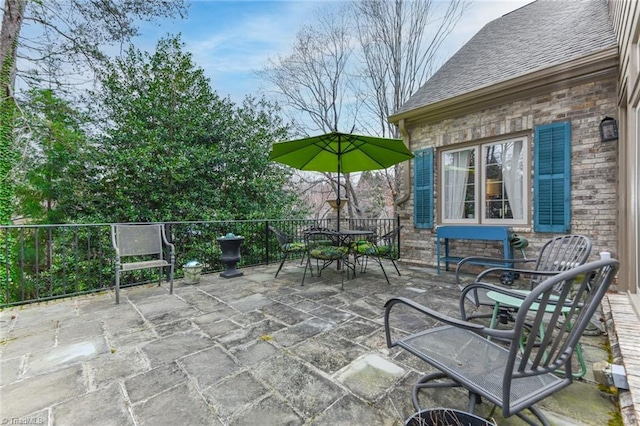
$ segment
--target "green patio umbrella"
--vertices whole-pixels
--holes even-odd
[[[407,148],[402,140],[335,132],[289,141],[274,144],[268,159],[302,170],[326,172],[336,172],[340,183],[340,174],[345,173],[384,169],[406,160],[413,158],[414,154]],[[338,204],[338,231],[340,224],[340,184],[338,184],[337,200]]]

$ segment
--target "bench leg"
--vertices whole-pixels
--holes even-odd
[[[119,266],[120,265],[116,266],[115,289],[115,299],[116,299],[115,303],[118,304],[119,304],[119,300],[120,280],[120,270]]]
[[[170,282],[170,294],[173,294],[173,287],[174,269],[174,265],[173,263],[169,266],[170,270],[169,280]]]

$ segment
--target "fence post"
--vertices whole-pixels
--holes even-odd
[[[398,213],[396,216],[396,222],[397,220],[396,227],[399,229],[398,234],[397,248],[398,252],[398,257],[400,257],[401,249],[401,232],[400,225],[401,223],[400,216]]]
[[[165,230],[165,235],[167,236],[167,240],[174,245],[174,240],[173,229],[172,224],[167,223],[163,223]],[[170,273],[169,268],[161,268],[164,269],[165,281],[169,282],[169,278]],[[170,260],[170,249],[167,247],[165,247],[164,250],[165,251],[164,258]],[[177,252],[174,261],[174,279],[175,277],[175,273],[177,269]]]
[[[269,221],[265,219],[265,240],[264,238],[265,246],[265,254],[266,258],[264,263],[268,265],[269,263],[270,256],[269,255]]]

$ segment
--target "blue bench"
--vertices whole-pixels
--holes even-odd
[[[467,226],[463,225],[458,226],[445,225],[436,228],[437,273],[440,274],[440,268],[441,262],[445,262],[445,269],[449,271],[449,263],[456,263],[469,255],[463,257],[450,255],[449,244],[449,239],[470,240],[502,241],[503,245],[503,253],[505,261],[513,258],[512,248],[509,242],[511,233],[508,227],[504,226],[487,226],[471,225]],[[474,262],[477,264],[488,266],[502,266],[509,267],[509,262],[501,263]],[[444,240],[444,256],[441,255],[441,240]]]

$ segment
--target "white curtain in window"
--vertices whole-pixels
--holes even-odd
[[[464,217],[464,210],[467,185],[469,170],[469,151],[461,151],[448,154],[452,161],[447,167],[447,181],[445,184],[445,219],[459,219]]]
[[[524,172],[523,168],[524,164],[523,155],[523,141],[519,141],[509,142],[504,145],[502,168],[503,179],[510,207],[513,215],[513,219],[524,219],[523,199],[524,191]]]

